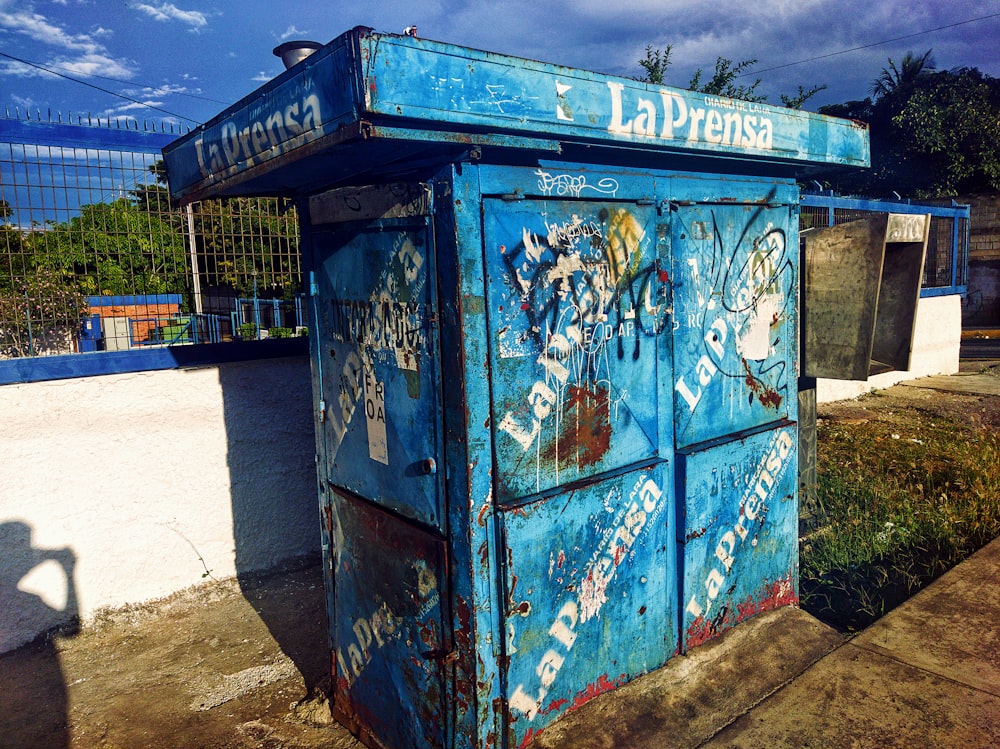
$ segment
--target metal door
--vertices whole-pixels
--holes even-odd
[[[798,249],[791,205],[701,203],[675,206],[671,216],[674,318],[674,398],[676,442],[682,447],[751,429],[785,418],[794,418],[797,388],[796,357],[797,346],[796,277]]]
[[[331,631],[334,683],[333,708],[337,718],[361,737],[377,737],[378,745],[393,749],[450,746],[448,738],[452,729],[449,706],[453,692],[453,653],[447,605],[447,573],[445,541],[361,499],[330,488],[326,514],[327,530],[332,542]]]
[[[312,223],[319,224],[312,237],[318,334],[318,369],[322,372],[321,421],[326,474],[332,483],[407,517],[442,531],[444,524],[442,472],[438,470],[442,448],[441,385],[435,263],[429,192],[419,185],[335,191],[311,200]],[[371,219],[388,213],[399,217]]]
[[[660,452],[658,377],[664,342],[659,334],[667,319],[666,283],[658,258],[660,244],[653,205],[582,200],[489,200],[483,201],[494,441],[496,458],[495,473],[498,503],[509,502],[657,456]]]
[[[509,725],[514,737],[509,746],[524,746],[528,739],[564,712],[661,665],[677,650],[677,585],[673,526],[675,522],[672,463],[657,464],[572,490],[501,513],[504,554],[504,662],[510,712]]]
[[[786,425],[678,455],[677,474],[683,497],[677,499],[683,510],[678,524],[681,568],[682,642],[685,649],[694,647],[755,614],[797,601],[797,437],[795,424]]]
[[[443,484],[441,383],[434,240],[430,192],[424,185],[401,184],[336,190],[310,198],[309,208],[313,287],[314,374],[320,386],[319,471],[326,560],[329,565],[328,602],[334,678],[333,708],[338,719],[366,740],[391,749],[451,745],[451,711],[454,677]]]

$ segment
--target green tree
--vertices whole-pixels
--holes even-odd
[[[761,79],[757,78],[749,85],[737,84],[736,79],[744,74],[747,69],[758,63],[757,59],[750,59],[735,63],[730,58],[717,57],[714,74],[708,82],[702,83],[703,70],[699,68],[690,81],[689,90],[712,95],[716,95],[753,102],[765,102],[767,97],[757,93],[756,89],[761,84]]]
[[[647,72],[643,80],[653,84],[661,85],[665,83],[665,73],[671,62],[672,45],[668,45],[663,50],[647,45],[645,49],[646,54],[644,58],[639,61],[639,65]]]
[[[14,358],[38,354],[43,342],[61,338],[66,339],[74,334],[86,308],[85,299],[70,279],[58,272],[50,269],[37,269],[19,278],[9,279],[5,285],[0,285],[0,358]]]
[[[703,82],[703,70],[699,68],[693,76],[688,86],[689,90],[701,93],[754,102],[765,102],[767,97],[757,92],[757,88],[762,83],[759,77],[748,85],[738,83],[737,79],[745,75],[747,70],[758,63],[757,59],[751,59],[735,62],[731,58],[717,57],[714,74],[707,82]],[[645,51],[645,57],[638,62],[645,72],[643,81],[654,84],[661,85],[666,83],[666,71],[671,63],[672,45],[668,45],[662,50],[647,44]],[[799,109],[812,97],[827,87],[821,84],[807,90],[799,85],[797,94],[791,96],[781,95],[782,104],[787,108]]]
[[[913,194],[917,197],[936,197],[996,190],[1000,189],[1000,82],[972,69],[931,74],[923,78],[892,120],[892,130],[897,141],[901,160],[914,166]]]
[[[892,58],[888,58],[888,66],[884,68],[872,84],[871,95],[876,100],[889,96],[898,95],[907,96],[912,93],[920,77],[934,71],[934,63],[931,50],[927,50],[924,54],[918,57],[910,50],[903,56],[898,67]]]
[[[817,177],[839,192],[869,195],[873,197],[891,197],[895,194],[918,198],[945,197],[1000,189],[1000,81],[970,67],[936,72],[930,69],[929,51],[920,57],[908,55],[898,67],[892,61],[875,83],[885,77],[878,97],[820,108],[821,113],[864,121],[870,125],[872,168],[863,171],[833,172]]]
[[[82,205],[79,214],[66,222],[49,226],[44,237],[46,251],[38,255],[40,267],[75,277],[82,293],[96,295],[183,293],[189,288],[184,236],[157,214],[147,212],[125,197],[108,203]]]
[[[290,299],[301,288],[296,217],[293,210],[280,215],[272,198],[233,198],[223,201],[206,201],[194,206],[195,233],[202,276],[209,286],[228,286],[244,297],[250,297],[255,287],[258,295]]]

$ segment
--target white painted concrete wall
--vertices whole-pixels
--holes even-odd
[[[219,365],[215,367],[114,375],[0,387],[0,653],[26,642],[72,613],[74,587],[77,613],[87,622],[99,609],[152,600],[209,580],[271,568],[291,559],[319,553],[320,529],[315,484],[314,447],[308,362],[304,357]]]
[[[886,388],[904,381],[932,375],[957,373],[959,368],[962,316],[961,297],[957,295],[921,298],[918,303],[913,352],[911,358],[911,368],[906,371],[896,371],[874,376],[863,382],[822,379],[817,381],[817,402],[828,402],[854,398],[873,390]]]

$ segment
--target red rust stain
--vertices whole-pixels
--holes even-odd
[[[752,401],[754,394],[756,394],[760,403],[766,407],[775,409],[779,408],[782,402],[782,397],[778,392],[764,384],[764,383],[753,375],[745,358],[743,362],[746,374],[745,380],[747,387],[751,390],[750,400]]]
[[[613,563],[615,567],[619,566],[626,552],[625,546],[621,543],[618,543],[615,548]]]
[[[477,522],[480,527],[485,527],[484,517],[486,513],[489,508],[489,504],[484,504],[478,514]]]
[[[686,536],[685,540],[690,541],[698,538],[704,535],[707,531],[707,527],[704,527],[696,531],[693,531]],[[740,508],[741,514],[743,508]]]
[[[553,701],[546,709],[544,712],[544,714],[554,711],[559,711],[564,705],[568,704],[568,699],[562,698]]]
[[[745,602],[737,604],[738,614],[737,621],[742,621],[755,615],[769,611],[789,605],[794,605],[798,603],[798,598],[795,594],[791,578],[787,577],[777,581],[763,589],[763,595],[756,597],[748,596]]]
[[[557,560],[557,566],[560,570],[562,568],[566,558],[563,550],[560,550]]]
[[[541,735],[544,729],[539,729],[529,728],[525,734],[519,746],[519,749],[524,749],[537,738]]]
[[[657,274],[660,282],[666,283],[670,283],[670,278],[668,273],[666,270],[660,269]]]
[[[588,685],[586,689],[578,693],[568,710],[569,711],[575,710],[596,697],[616,689],[627,681],[626,674],[620,675],[617,679],[609,680],[606,674],[600,677],[597,682]]]
[[[594,384],[591,388],[575,385],[567,388],[563,409],[560,434],[550,438],[541,450],[543,459],[549,462],[556,462],[562,468],[570,466],[588,466],[597,464],[610,448],[610,403],[607,386]]]
[[[747,619],[759,614],[789,605],[793,605],[799,603],[790,576],[764,586],[757,595],[748,595],[745,601],[737,603],[735,615],[731,607],[725,607],[720,615],[709,621],[703,615],[696,618],[688,628],[686,633],[685,642],[688,648],[696,647],[720,635],[725,631]]]
[[[686,647],[691,648],[697,647],[719,635],[720,631],[716,629],[715,622],[706,620],[704,616],[699,616],[692,622],[687,631],[685,639]]]
[[[479,551],[480,558],[480,562],[481,566],[485,569],[488,565],[489,553],[488,543],[484,541],[481,545]]]

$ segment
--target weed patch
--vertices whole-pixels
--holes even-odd
[[[872,406],[870,418],[820,419],[818,435],[818,473],[817,500],[821,525],[800,540],[800,594],[802,608],[842,631],[855,631],[867,626],[964,558],[1000,534],[1000,432],[988,420],[967,418],[913,405]]]

